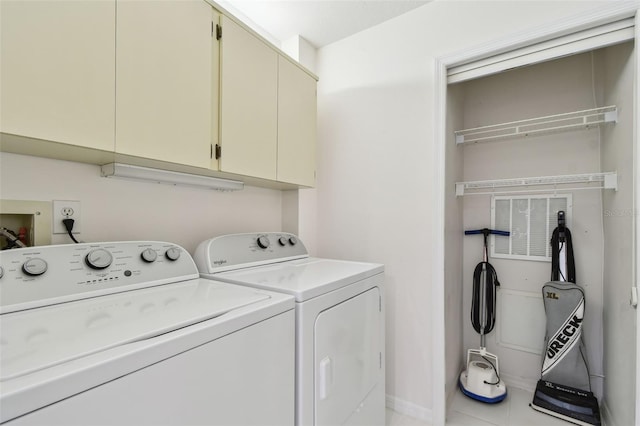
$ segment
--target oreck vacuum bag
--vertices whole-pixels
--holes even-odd
[[[544,285],[542,289],[546,316],[546,338],[545,345],[546,351],[544,355],[541,376],[543,380],[567,385],[572,387],[586,390],[590,390],[589,375],[582,338],[582,324],[584,317],[584,306],[585,302],[583,290],[577,285],[572,283],[553,281]]]
[[[590,388],[590,378],[586,354],[582,337],[582,327],[585,311],[585,301],[583,289],[575,283],[575,271],[570,231],[564,227],[564,212],[559,212],[559,227],[554,230],[552,241],[552,281],[545,284],[542,289],[546,319],[545,351],[543,359],[541,378],[537,385],[531,405],[534,409],[580,425],[601,425],[598,403]],[[566,268],[562,268],[563,263],[558,260],[562,252],[566,258]]]

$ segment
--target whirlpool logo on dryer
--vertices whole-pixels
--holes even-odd
[[[227,263],[227,260],[225,259],[220,259],[218,260],[214,260],[213,263],[214,265],[219,266],[223,265]]]

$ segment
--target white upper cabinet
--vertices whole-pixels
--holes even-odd
[[[1,0],[0,5],[0,35],[1,39],[0,84],[0,131],[5,133],[110,151],[114,148],[115,36],[115,1],[22,1]]]
[[[272,180],[294,185],[311,186],[315,185],[316,97],[316,79],[247,30],[224,15],[221,19],[222,25],[221,52],[220,135],[221,154],[219,166],[221,171]]]
[[[222,30],[221,48],[220,131],[220,143],[221,147],[220,170],[222,171],[272,180],[276,180],[277,144],[277,135],[278,55],[276,51],[226,16],[221,16]]]
[[[210,168],[212,133],[215,129],[212,82],[217,80],[217,58],[213,58],[216,43],[213,24],[219,18],[210,5],[201,0],[173,1],[151,1],[119,0],[117,9],[116,84],[116,153],[206,168]]]
[[[316,78],[243,25],[220,13],[204,0],[110,0],[78,1],[0,0],[1,37],[0,86],[0,131],[3,141],[0,150],[99,164],[112,161],[151,164],[155,167],[209,174],[213,171],[225,176],[246,176],[258,185],[282,187],[311,186],[315,185]],[[218,25],[223,35],[218,39]]]
[[[300,69],[284,57],[279,57],[278,94],[278,148],[277,181],[309,186],[315,186],[315,180],[317,95],[316,90],[317,83],[315,78]]]

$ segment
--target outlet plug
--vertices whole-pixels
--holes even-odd
[[[53,234],[67,234],[67,231],[62,221],[65,219],[69,218],[74,220],[74,224],[72,233],[77,234],[81,232],[81,227],[80,214],[81,210],[80,205],[80,201],[67,201],[53,200]]]

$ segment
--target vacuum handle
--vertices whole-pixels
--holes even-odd
[[[488,235],[492,234],[504,236],[510,236],[510,232],[506,231],[492,230],[493,229],[484,228],[482,229],[474,230],[470,230],[463,232],[467,235],[482,234],[484,237],[483,262],[488,262]]]
[[[483,234],[486,235],[492,234],[497,235],[506,236],[510,236],[510,232],[508,231],[504,231],[494,230],[486,228],[475,230],[470,230],[464,231],[465,235]]]
[[[566,242],[566,223],[565,212],[563,211],[558,211],[557,216],[558,225],[557,230],[558,228],[558,234],[559,242],[562,243]]]

